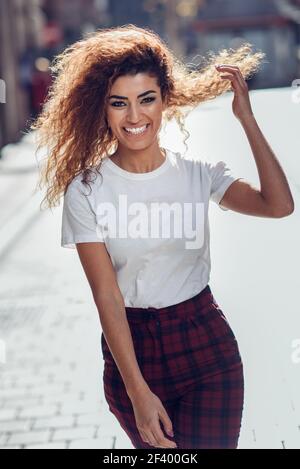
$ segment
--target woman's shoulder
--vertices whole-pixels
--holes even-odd
[[[180,152],[176,153],[172,152],[174,156],[174,161],[176,161],[177,165],[180,169],[184,169],[189,172],[195,172],[201,176],[203,176],[207,174],[207,169],[209,164],[208,160],[198,156],[189,154],[187,155]]]

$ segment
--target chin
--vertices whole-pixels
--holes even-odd
[[[137,142],[131,141],[122,141],[122,146],[125,146],[123,147],[128,148],[134,150],[143,150],[149,148],[153,143],[154,142],[153,139],[144,139],[146,140],[136,141]]]
[[[140,150],[138,151],[146,150],[150,145],[151,144],[140,143],[138,144],[124,144],[124,148],[125,147],[131,150]]]

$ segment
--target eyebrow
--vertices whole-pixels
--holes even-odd
[[[154,90],[149,90],[142,93],[143,94],[138,95],[138,98],[145,96],[150,93],[156,93],[156,91]],[[128,98],[124,96],[112,95],[108,98],[110,99],[111,98],[124,99],[128,99]]]

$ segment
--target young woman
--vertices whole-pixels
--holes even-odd
[[[50,208],[64,194],[61,246],[76,248],[91,289],[102,327],[101,344],[104,361],[104,394],[110,409],[136,448],[236,448],[240,431],[244,394],[243,366],[236,338],[209,286],[210,264],[208,211],[209,200],[213,200],[223,209],[259,217],[285,217],[293,212],[293,200],[286,177],[257,124],[252,111],[245,79],[258,68],[262,53],[252,53],[249,44],[211,57],[201,71],[189,71],[153,31],[130,25],[100,30],[70,46],[55,59],[52,69],[57,73],[42,112],[32,128],[39,131],[40,145],[49,145],[49,155],[40,181],[48,186],[46,199]],[[168,120],[174,116],[183,131],[184,106],[192,108],[229,90],[234,90],[233,112],[242,125],[252,148],[260,179],[261,189],[256,189],[245,180],[234,176],[224,162],[213,163],[185,159],[178,153],[160,146],[158,137],[163,115]],[[191,230],[191,222],[196,218],[196,230]],[[176,228],[171,230],[171,218]]]

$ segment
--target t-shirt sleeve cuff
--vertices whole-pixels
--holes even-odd
[[[214,192],[211,196],[211,200],[213,200],[222,210],[227,211],[229,210],[227,208],[220,205],[220,202],[224,195],[226,191],[233,182],[243,178],[240,177],[230,176],[227,177],[227,178],[221,185],[216,192]]]
[[[78,237],[66,238],[62,238],[61,241],[61,247],[75,249],[76,247],[76,243],[93,242],[100,242],[104,243],[105,241],[99,237],[91,236],[76,236]]]

